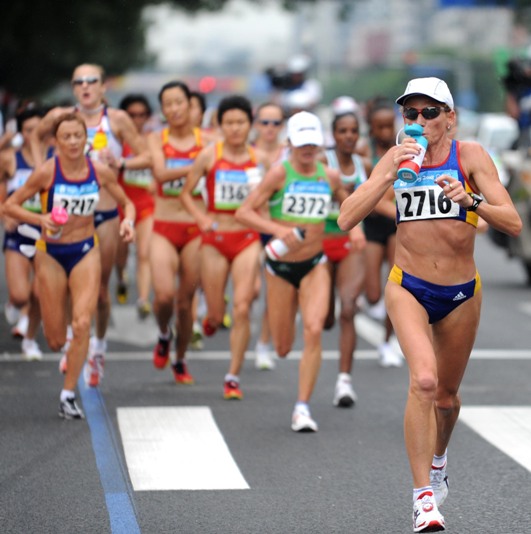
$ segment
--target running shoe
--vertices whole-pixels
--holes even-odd
[[[79,407],[76,402],[76,398],[75,397],[69,398],[64,401],[60,401],[59,406],[58,413],[59,417],[67,420],[76,419],[84,419],[84,413]]]
[[[225,311],[222,322],[221,326],[225,329],[230,329],[232,325],[232,317],[229,311]],[[225,299],[225,303],[226,307],[229,305],[230,301],[229,297],[226,294],[224,298]]]
[[[437,505],[440,508],[448,495],[449,490],[448,477],[446,473],[446,462],[443,467],[439,468],[432,466],[430,473],[430,484],[432,487]]]
[[[333,402],[334,406],[339,407],[348,408],[353,406],[356,402],[358,398],[351,384],[350,378],[339,377],[336,383],[334,397]]]
[[[217,328],[211,325],[207,317],[206,316],[203,320],[202,325],[202,329],[205,336],[209,337],[213,336],[216,332]]]
[[[444,531],[445,529],[444,517],[439,513],[434,495],[431,491],[426,491],[418,497],[413,506],[413,530],[415,533],[420,532],[433,532]]]
[[[84,369],[84,379],[87,386],[92,387],[97,387],[104,375],[104,358],[103,354],[94,354],[89,357],[85,364]]]
[[[301,409],[295,409],[292,415],[291,429],[296,432],[306,433],[318,431],[318,427],[317,423],[313,420],[309,412],[300,410]]]
[[[62,355],[59,362],[59,372],[62,374],[66,374],[67,370],[67,359],[66,352],[62,354]]]
[[[20,315],[20,310],[16,307],[10,302],[7,302],[4,307],[4,311],[6,320],[8,324],[12,326],[16,324],[18,322]]]
[[[34,339],[29,339],[25,338],[22,340],[22,344],[21,348],[25,360],[30,361],[41,361],[43,358],[43,354],[38,344]]]
[[[13,337],[17,339],[22,339],[26,336],[28,328],[29,323],[29,319],[27,315],[20,315],[20,316],[16,324],[11,331]]]
[[[255,367],[259,370],[273,370],[275,367],[275,362],[271,354],[271,348],[269,344],[260,342],[257,342],[255,350]]]
[[[379,346],[378,350],[379,354],[379,362],[380,366],[385,368],[392,367],[401,367],[403,364],[403,357],[395,351],[389,343],[384,343]]]
[[[136,306],[138,318],[141,320],[145,320],[150,315],[151,311],[151,305],[148,301],[138,300]]]
[[[224,400],[243,400],[243,394],[240,388],[239,382],[233,380],[229,380],[224,382]]]
[[[164,339],[159,337],[157,344],[154,349],[153,354],[153,364],[155,368],[160,369],[164,369],[167,365],[169,361],[170,349],[171,342],[173,337],[171,330],[170,331],[170,335],[168,339]]]
[[[203,333],[200,324],[196,321],[194,321],[192,335],[189,343],[189,347],[193,350],[203,350]]]
[[[172,364],[172,368],[176,384],[193,385],[195,382],[193,376],[188,372],[187,363],[181,360],[176,362],[175,364]]]
[[[127,282],[124,277],[124,279],[118,283],[116,287],[116,298],[118,303],[123,305],[127,303],[128,297],[128,286]]]

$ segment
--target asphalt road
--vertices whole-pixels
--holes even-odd
[[[170,370],[158,371],[151,366],[150,353],[156,330],[152,319],[139,323],[131,306],[114,308],[105,377],[100,388],[88,390],[80,381],[79,392],[88,420],[64,422],[55,415],[62,380],[57,370],[58,355],[48,351],[41,363],[24,362],[4,320],[0,318],[0,532],[13,533],[303,533],[411,533],[411,481],[403,443],[402,420],[407,388],[407,369],[381,369],[376,362],[375,340],[382,326],[361,315],[359,348],[353,381],[360,400],[353,409],[337,409],[331,404],[337,369],[337,329],[324,334],[325,357],[311,408],[320,428],[317,434],[295,434],[290,429],[290,416],[296,392],[299,340],[292,355],[270,372],[256,371],[250,350],[241,379],[246,399],[239,403],[222,400],[222,380],[228,365],[228,331],[222,331],[206,341],[204,351],[189,354],[190,367],[197,383],[193,386],[175,386]],[[531,533],[531,385],[531,330],[528,326],[531,309],[531,290],[525,286],[524,272],[515,260],[509,260],[483,236],[478,236],[477,259],[484,286],[483,316],[475,350],[462,386],[463,412],[455,431],[449,453],[450,496],[443,507],[448,533]],[[5,280],[0,277],[0,302],[6,302]],[[261,307],[259,303],[253,311],[255,333]]]

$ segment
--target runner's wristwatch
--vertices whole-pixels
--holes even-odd
[[[471,198],[473,202],[472,203],[469,207],[465,208],[466,211],[470,211],[475,212],[479,206],[483,199],[482,197],[474,193],[468,193]]]

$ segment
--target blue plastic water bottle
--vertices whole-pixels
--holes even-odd
[[[415,155],[412,159],[404,161],[400,165],[397,174],[397,178],[405,182],[411,183],[416,181],[425,155],[428,144],[427,140],[423,135],[423,127],[417,123],[409,124],[404,127],[404,132],[406,135],[415,139],[421,148],[420,154]]]

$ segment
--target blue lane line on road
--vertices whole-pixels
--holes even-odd
[[[85,415],[91,432],[92,443],[103,489],[110,521],[112,534],[140,534],[141,530],[138,524],[132,496],[132,489],[130,485],[118,450],[117,441],[109,415],[99,388],[90,388],[86,386],[82,377],[79,378],[78,385]]]

